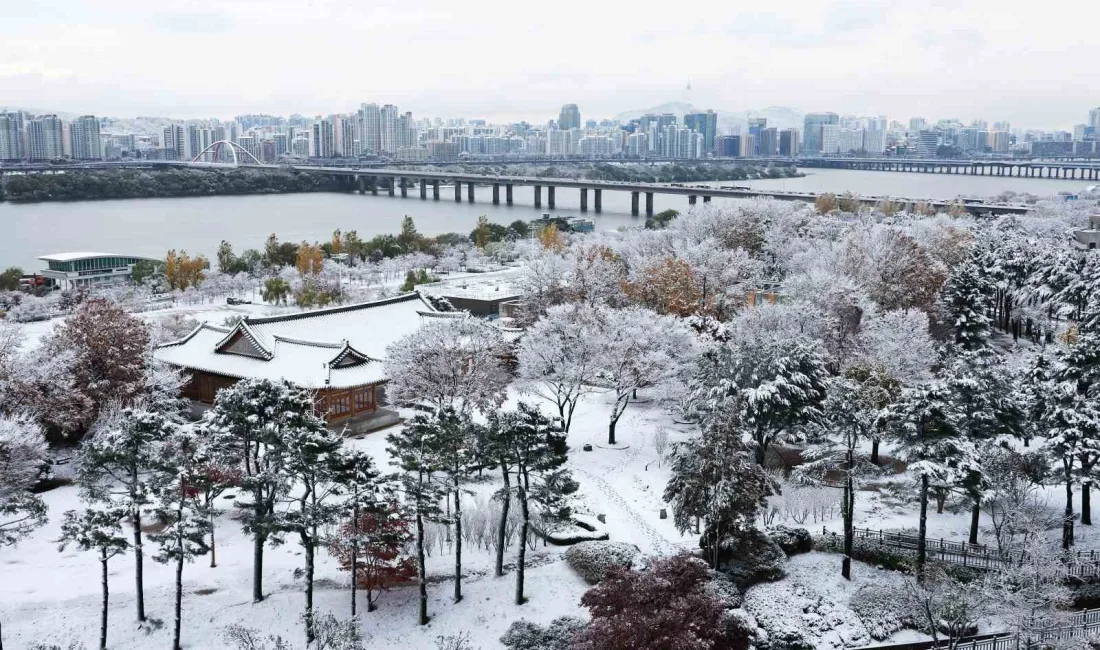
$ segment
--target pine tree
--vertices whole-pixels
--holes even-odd
[[[150,534],[150,539],[159,545],[159,552],[153,556],[155,561],[166,564],[175,563],[175,584],[173,638],[173,650],[179,650],[181,638],[183,585],[182,580],[184,565],[195,557],[206,554],[210,549],[205,540],[211,529],[210,514],[196,485],[203,477],[203,450],[204,440],[192,431],[177,430],[161,446],[162,453],[159,459],[160,474],[155,481],[156,511],[159,519],[168,523],[162,531]]]
[[[64,550],[70,542],[83,551],[96,551],[101,565],[101,587],[102,593],[100,639],[100,650],[107,650],[109,588],[108,583],[108,563],[111,558],[126,552],[129,545],[123,534],[121,522],[128,514],[126,508],[112,507],[101,508],[95,506],[80,512],[72,510],[66,512],[61,526],[61,536],[58,541],[60,550]]]
[[[909,463],[908,470],[920,479],[920,509],[916,566],[918,575],[924,570],[926,559],[927,515],[929,491],[932,486],[942,487],[956,483],[959,476],[979,467],[973,445],[961,437],[953,422],[944,389],[934,383],[904,390],[900,401],[890,407],[884,417],[893,440],[903,459]]]
[[[335,500],[344,493],[348,476],[344,471],[346,461],[341,452],[343,439],[340,434],[328,430],[321,419],[311,415],[302,418],[294,425],[283,429],[281,443],[285,450],[285,470],[292,486],[280,499],[286,510],[282,523],[283,530],[296,534],[304,552],[305,609],[303,617],[308,645],[315,640],[313,600],[316,549],[321,542],[322,531],[336,523],[342,514],[343,504]]]
[[[462,485],[476,463],[476,438],[474,434],[474,425],[468,417],[460,416],[453,408],[444,408],[437,417],[438,429],[438,439],[435,446],[438,455],[436,464],[440,474],[449,486],[454,507],[452,520],[455,528],[455,570],[454,599],[457,603],[462,600],[462,545],[463,541],[462,524]]]
[[[988,314],[992,303],[993,288],[984,274],[978,261],[972,258],[959,265],[952,271],[942,289],[939,306],[942,319],[952,330],[952,342],[955,347],[970,351],[985,347],[991,334],[990,321]]]
[[[215,518],[223,512],[216,507],[216,499],[228,489],[240,486],[242,478],[242,469],[233,456],[232,446],[225,448],[226,437],[221,435],[204,422],[195,427],[205,443],[200,446],[196,460],[198,469],[193,478],[192,486],[201,495],[203,506],[209,517],[209,532],[210,568],[217,567],[215,531],[216,525]]]
[[[143,623],[146,619],[144,603],[143,574],[142,509],[151,503],[152,489],[160,469],[159,463],[164,450],[164,443],[178,432],[179,424],[159,413],[137,408],[126,408],[108,418],[105,424],[82,447],[79,460],[78,479],[85,499],[108,508],[119,506],[126,509],[132,529],[132,545],[135,563],[136,599],[137,619]]]
[[[418,414],[400,430],[390,434],[387,438],[389,455],[396,461],[402,472],[401,484],[406,503],[415,516],[419,598],[419,625],[426,625],[429,621],[427,609],[427,582],[424,543],[424,530],[426,521],[447,522],[440,504],[448,492],[448,487],[435,479],[434,474],[438,468],[438,447],[440,435],[439,421],[434,417],[424,414]]]
[[[507,481],[499,498],[506,498],[509,493],[514,494],[521,513],[517,564],[516,603],[523,604],[526,600],[524,589],[526,546],[530,527],[532,508],[536,509],[547,524],[567,516],[569,496],[576,490],[576,484],[567,470],[561,469],[568,457],[564,431],[556,422],[542,414],[536,406],[520,402],[515,411],[492,414],[489,428],[491,443],[503,466],[512,468],[516,476],[515,486],[510,486]]]
[[[281,544],[285,514],[275,508],[290,488],[287,452],[283,437],[286,430],[301,426],[311,426],[316,419],[310,394],[287,383],[260,379],[246,379],[218,392],[213,407],[206,415],[206,424],[220,436],[219,444],[242,470],[240,497],[234,504],[243,510],[242,523],[244,530],[253,537],[253,601],[263,601],[263,555],[265,544]]]

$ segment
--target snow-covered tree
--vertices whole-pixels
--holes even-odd
[[[561,305],[548,308],[545,315],[526,331],[517,352],[519,367],[518,373],[525,390],[554,402],[563,421],[565,430],[569,431],[574,411],[580,398],[594,389],[601,351],[598,338],[592,335],[598,329],[601,312],[589,305]]]
[[[449,488],[433,475],[438,468],[438,450],[441,427],[436,417],[423,414],[418,414],[399,430],[387,436],[388,452],[401,470],[400,483],[406,504],[415,517],[419,599],[419,625],[427,625],[429,621],[427,609],[427,581],[424,537],[425,523],[429,521],[447,522],[440,504],[446,497]]]
[[[241,472],[239,497],[235,505],[242,510],[242,527],[253,538],[253,601],[263,601],[263,556],[265,544],[281,544],[286,514],[276,507],[289,491],[291,478],[287,469],[288,461],[284,436],[287,431],[301,427],[312,430],[317,421],[310,394],[287,383],[260,379],[246,379],[217,392],[213,408],[205,415],[205,424],[221,438],[218,443],[221,449],[240,466]]]
[[[871,227],[858,227],[850,232],[845,242],[845,249],[840,268],[848,275],[856,279],[878,305],[883,310],[912,309],[930,310],[948,273],[943,264],[935,259],[916,239],[896,226],[875,225]]]
[[[993,288],[976,260],[969,260],[955,267],[942,288],[939,307],[942,320],[951,330],[951,342],[954,347],[964,350],[972,351],[986,346],[991,335],[990,319],[988,314],[992,305]]]
[[[653,388],[659,389],[679,378],[681,366],[693,361],[695,354],[694,338],[682,322],[669,316],[662,316],[641,307],[629,307],[621,309],[602,309],[598,312],[597,327],[590,335],[595,338],[594,344],[598,352],[595,383],[613,396],[613,401],[608,430],[608,444],[616,445],[616,426],[631,398],[639,390]]]
[[[875,474],[877,457],[866,457],[861,452],[863,442],[868,439],[875,439],[874,451],[877,451],[877,434],[881,414],[896,397],[896,392],[881,368],[854,366],[848,369],[843,376],[830,378],[828,382],[827,397],[822,408],[823,414],[820,423],[824,433],[824,442],[810,447],[803,452],[804,465],[799,468],[799,474],[812,480],[825,480],[838,474],[843,482],[841,504],[844,532],[844,556],[840,573],[846,579],[851,579],[851,558],[854,541],[854,517],[857,480]]]
[[[929,384],[906,389],[898,402],[890,406],[884,418],[896,447],[908,465],[908,472],[919,480],[920,508],[916,565],[918,573],[923,571],[926,559],[927,511],[929,494],[931,486],[944,487],[956,484],[961,476],[981,469],[973,445],[959,435],[950,412],[951,407],[942,385]]]
[[[71,543],[83,551],[96,551],[101,565],[101,603],[100,650],[107,650],[109,589],[108,575],[108,563],[113,557],[125,553],[129,545],[123,534],[121,521],[128,515],[126,509],[114,507],[100,508],[94,506],[82,511],[69,510],[65,513],[61,526],[61,537],[57,540],[62,551]]]
[[[14,544],[46,522],[46,505],[38,496],[30,491],[37,482],[47,461],[47,444],[42,429],[29,414],[24,412],[11,415],[0,415],[0,547]]]
[[[463,485],[477,463],[477,443],[481,436],[474,430],[478,427],[469,418],[448,407],[437,413],[438,436],[433,446],[437,455],[435,464],[441,477],[449,488],[449,498],[453,498],[452,522],[455,528],[455,568],[454,599],[457,603],[462,600],[462,546],[463,542],[462,521],[462,503]]]
[[[343,438],[341,434],[327,429],[323,420],[310,413],[282,430],[280,444],[285,455],[285,471],[293,487],[282,495],[280,505],[285,507],[282,526],[285,531],[296,535],[304,553],[305,610],[303,614],[307,643],[312,643],[315,638],[313,600],[316,549],[323,542],[322,535],[326,529],[336,524],[342,514],[343,506],[336,498],[345,494],[347,479],[347,460],[341,452]]]
[[[825,396],[826,364],[818,344],[773,336],[749,337],[737,336],[701,357],[692,386],[691,410],[705,421],[713,417],[732,418],[736,428],[751,438],[757,464],[764,466],[768,449],[773,443],[785,441],[805,425],[818,419]]]
[[[158,544],[159,550],[153,557],[155,561],[166,564],[173,563],[175,571],[174,616],[173,627],[173,650],[180,649],[182,622],[183,572],[185,563],[210,551],[205,539],[211,528],[210,514],[200,492],[195,486],[203,477],[204,440],[192,430],[177,429],[160,445],[159,474],[154,484],[157,517],[168,524],[159,532],[150,534],[149,539]]]
[[[937,357],[936,346],[929,333],[929,318],[925,312],[914,309],[884,311],[873,314],[863,322],[859,335],[860,352],[855,363],[863,365],[872,365],[884,368],[895,381],[911,386],[930,379],[932,366]]]
[[[569,495],[576,490],[576,485],[568,471],[561,468],[566,459],[565,433],[555,422],[542,414],[536,406],[521,402],[513,412],[496,412],[491,415],[487,434],[502,468],[511,468],[515,475],[514,486],[507,479],[499,497],[506,500],[513,494],[521,512],[518,547],[516,587],[516,604],[523,604],[526,600],[524,588],[526,548],[532,509],[538,510],[545,522],[551,522],[566,515]],[[498,545],[498,554],[502,552],[503,542]],[[506,479],[509,469],[504,469]]]
[[[399,402],[427,403],[438,409],[453,407],[460,410],[472,408],[483,409],[498,405],[503,401],[504,391],[510,379],[502,360],[509,351],[500,330],[480,320],[471,318],[441,318],[431,320],[417,331],[402,338],[387,348],[385,366],[389,382],[386,387],[392,400]]]
[[[672,507],[674,524],[681,534],[702,528],[701,545],[709,555],[710,564],[717,569],[729,541],[753,527],[759,510],[766,505],[766,497],[774,493],[774,483],[760,464],[754,463],[742,439],[735,420],[712,418],[705,426],[701,436],[674,445],[670,457],[671,476],[662,496]]]
[[[407,554],[406,550],[414,537],[411,530],[412,524],[400,503],[395,500],[388,502],[374,502],[357,511],[358,518],[349,519],[338,531],[330,541],[330,549],[337,558],[342,568],[352,573],[352,617],[356,615],[356,592],[360,588],[366,593],[368,613],[376,609],[377,594],[393,586],[407,582],[417,576],[417,567],[415,559]]]
[[[178,434],[180,424],[160,413],[139,408],[126,408],[108,415],[81,448],[78,467],[78,479],[84,498],[91,503],[100,504],[106,509],[121,507],[127,511],[132,531],[132,545],[135,563],[136,597],[137,619],[143,623],[146,619],[144,603],[143,574],[142,510],[152,502],[153,490],[159,473],[165,442]]]
[[[145,371],[146,353],[149,341],[148,327],[145,322],[131,315],[115,304],[103,299],[88,299],[42,343],[43,350],[49,354],[71,351],[74,356],[73,373],[75,382],[92,399],[96,413],[110,400],[126,403],[141,392]]]

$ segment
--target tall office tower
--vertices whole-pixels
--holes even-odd
[[[191,124],[186,126],[185,141],[185,147],[184,158],[188,160],[193,159],[201,153],[204,148],[202,144],[203,138],[202,134],[203,128],[201,125]]]
[[[27,125],[28,141],[28,157],[32,160],[48,160],[62,157],[64,153],[63,140],[63,130],[62,121],[55,115],[43,115],[30,120]]]
[[[310,155],[315,157],[328,158],[335,156],[335,141],[333,122],[327,119],[323,119],[314,122],[312,126],[311,139]]]
[[[184,130],[182,125],[170,125],[164,128],[163,134],[162,147],[165,151],[165,158],[169,160],[185,160],[186,151]]]
[[[558,123],[558,128],[564,131],[567,131],[576,128],[582,127],[580,112],[578,106],[574,104],[566,104],[561,107]]]
[[[748,121],[748,133],[754,138],[755,150],[748,155],[759,155],[763,139],[762,133],[767,127],[767,118],[750,118]]]
[[[740,155],[740,146],[741,135],[724,135],[716,137],[716,154],[721,157],[736,157]]]
[[[100,134],[99,121],[95,116],[86,115],[77,118],[72,124],[71,130],[72,148],[72,157],[77,160],[99,160],[103,158]]]
[[[1100,132],[1100,107],[1089,110],[1089,116],[1088,125],[1092,127],[1096,131]]]
[[[814,155],[822,152],[823,148],[822,137],[822,127],[826,125],[837,125],[839,122],[839,117],[836,113],[828,112],[823,113],[810,113],[805,115],[804,122],[804,127],[802,135],[803,139],[803,151],[809,155]]]
[[[717,133],[717,114],[712,110],[707,110],[706,112],[685,114],[683,119],[685,127],[692,129],[704,136],[704,147],[706,152],[714,151],[715,137]]]
[[[768,127],[760,131],[758,149],[758,154],[762,156],[776,156],[779,152],[779,130],[775,127]]]
[[[390,104],[386,104],[380,108],[380,142],[379,151],[390,153],[396,152],[397,148],[397,142],[398,110],[396,106]]]
[[[927,124],[925,118],[915,117],[909,119],[909,132],[915,133],[925,129]]]
[[[869,154],[881,154],[885,152],[886,144],[886,131],[881,129],[866,129],[863,134],[863,149]]]
[[[755,155],[756,147],[755,137],[752,135],[742,135],[740,138],[740,150],[738,155],[742,157],[750,157]]]
[[[798,129],[791,128],[780,131],[779,136],[779,155],[788,157],[797,156],[800,152],[800,135]]]
[[[21,125],[22,121],[18,113],[0,113],[0,160],[9,161],[19,161],[23,156],[23,150],[22,141],[23,137]]]

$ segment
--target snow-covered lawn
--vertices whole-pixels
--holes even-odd
[[[435,648],[435,637],[467,631],[480,648],[500,648],[499,638],[513,621],[522,617],[544,624],[561,615],[586,616],[578,601],[589,586],[561,559],[565,549],[539,543],[529,552],[526,591],[530,602],[520,607],[514,604],[514,572],[499,578],[492,576],[493,552],[463,547],[464,601],[456,604],[451,600],[454,554],[436,549],[428,559],[431,624],[423,628],[416,624],[416,587],[395,588],[381,596],[378,610],[367,615],[363,596],[358,603],[364,631],[372,648]],[[631,403],[619,424],[620,449],[605,448],[609,398],[592,394],[579,406],[569,438],[571,467],[580,486],[577,511],[604,516],[611,539],[635,544],[646,554],[669,553],[696,545],[694,536],[680,537],[669,519],[660,520],[661,495],[669,473],[658,465],[651,434],[659,428],[668,429],[672,443],[689,436],[689,427],[674,424],[664,409],[651,402]],[[97,643],[100,600],[99,566],[94,553],[56,550],[62,512],[81,507],[76,486],[64,486],[43,495],[50,508],[50,522],[17,546],[0,551],[0,616],[6,648],[25,648],[34,642],[78,639],[91,647]],[[218,500],[227,511],[217,521],[217,568],[210,568],[208,555],[185,567],[184,644],[189,648],[223,648],[222,629],[235,623],[285,637],[297,647],[304,641],[299,617],[305,604],[300,582],[293,573],[303,565],[303,553],[294,539],[264,552],[265,602],[251,603],[252,545],[234,517],[231,497]],[[149,544],[145,564],[146,609],[151,618],[163,620],[166,628],[147,632],[136,625],[134,613],[134,562],[129,554],[110,561],[110,647],[119,649],[169,646],[174,570],[151,561]],[[326,551],[318,555],[316,605],[320,612],[330,611],[343,618],[350,614],[348,577]],[[379,463],[389,464],[384,430],[346,443],[369,452]],[[471,486],[477,500],[497,489],[495,474],[491,479]],[[581,451],[585,443],[593,444],[593,452]],[[514,563],[514,546],[505,558]],[[518,399],[513,394],[506,409]]]

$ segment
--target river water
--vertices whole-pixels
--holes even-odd
[[[516,186],[513,206],[491,204],[491,187],[477,187],[475,204],[466,202],[455,203],[451,188],[441,188],[441,201],[420,200],[418,188],[411,188],[408,198],[336,193],[88,201],[15,204],[0,201],[0,268],[18,266],[29,272],[43,267],[37,256],[57,252],[90,251],[161,258],[170,247],[206,255],[212,260],[220,240],[228,240],[238,252],[247,248],[261,248],[267,236],[274,231],[282,241],[326,241],[334,229],[356,230],[364,240],[382,233],[396,233],[405,214],[412,216],[421,234],[436,235],[448,232],[469,233],[483,213],[493,222],[506,224],[518,219],[530,220],[547,211],[559,216],[579,216],[579,191],[557,188],[555,210],[542,209],[533,206],[533,188]],[[960,195],[991,196],[1007,190],[1044,195],[1084,189],[1086,181],[820,169],[808,169],[806,177],[723,183],[762,189],[887,195],[911,198],[953,198]],[[630,216],[630,193],[604,191],[602,214],[588,213],[600,230],[644,224],[644,217]],[[686,197],[655,195],[654,210],[687,209]]]

